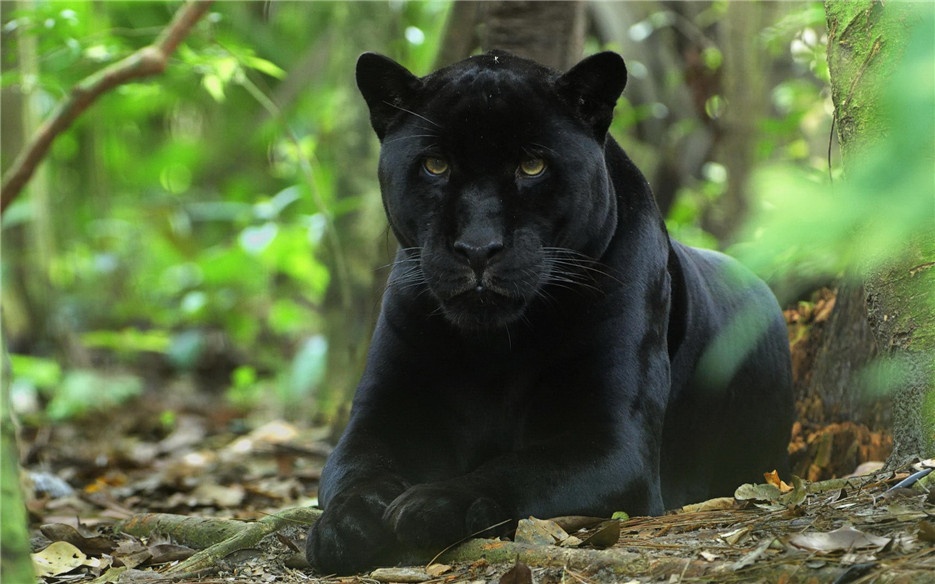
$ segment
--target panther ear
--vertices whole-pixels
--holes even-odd
[[[557,80],[555,85],[559,94],[578,114],[584,122],[590,125],[599,139],[603,139],[612,120],[614,107],[626,84],[627,72],[625,64],[621,56],[613,52],[602,52],[584,59]]]
[[[358,60],[356,70],[356,79],[358,87],[368,105],[370,111],[371,123],[378,137],[382,141],[390,124],[405,106],[421,83],[419,79],[404,67],[388,57],[374,53],[363,53]]]

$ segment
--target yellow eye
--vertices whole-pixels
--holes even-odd
[[[520,174],[527,177],[535,177],[540,175],[546,170],[546,164],[544,160],[540,158],[530,158],[521,162],[519,169]]]
[[[437,176],[445,174],[449,169],[449,164],[445,159],[437,157],[426,157],[422,163],[423,167],[429,174]]]

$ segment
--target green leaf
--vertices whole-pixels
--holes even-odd
[[[25,378],[36,387],[41,388],[49,388],[59,383],[62,376],[61,368],[58,363],[50,359],[24,355],[11,354],[10,357],[12,368],[13,378]]]
[[[202,85],[215,100],[220,103],[225,101],[224,87],[224,83],[218,75],[212,74],[206,74],[202,79]]]
[[[56,388],[55,393],[47,408],[47,413],[52,420],[62,420],[84,415],[116,406],[141,393],[143,385],[138,377],[130,375],[105,375],[91,370],[75,370],[67,373],[60,386]]]
[[[317,335],[308,339],[302,346],[294,358],[289,374],[286,399],[286,403],[309,395],[312,390],[318,386],[324,377],[328,347],[327,341],[322,335]]]
[[[256,70],[278,79],[283,79],[286,75],[285,71],[270,61],[254,56],[249,56],[244,59],[244,64],[248,67]]]
[[[126,328],[119,331],[101,330],[88,332],[81,335],[82,343],[89,348],[102,348],[114,350],[134,352],[163,352],[168,349],[170,342],[168,332],[161,330],[151,330],[145,331],[133,328]]]

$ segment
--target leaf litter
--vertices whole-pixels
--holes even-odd
[[[157,512],[197,525],[196,532],[215,529],[225,537],[248,524],[295,507],[312,505],[322,464],[329,450],[327,431],[272,420],[249,432],[230,427],[231,415],[215,404],[199,409],[187,406],[175,427],[161,432],[150,423],[167,405],[141,402],[138,408],[113,413],[114,419],[65,424],[43,434],[27,435],[26,473],[41,478],[27,495],[37,563],[43,570],[39,581],[51,584],[113,582],[337,583],[352,584],[402,580],[400,571],[341,578],[316,576],[301,557],[307,524],[288,525],[255,544],[217,561],[209,572],[185,580],[164,572],[204,546],[189,540],[171,522],[145,535],[132,535],[118,530],[119,522]],[[897,582],[930,581],[935,569],[935,499],[931,474],[907,486],[894,487],[920,469],[907,468],[860,477],[813,482],[791,477],[767,476],[762,485],[741,485],[733,497],[722,497],[657,517],[630,517],[621,512],[619,520],[573,517],[527,520],[543,538],[536,543],[527,540],[520,563],[528,568],[532,582],[746,582],[750,581],[813,582]],[[453,561],[444,555],[432,566],[408,566],[409,577],[428,582],[499,582],[510,570],[517,581],[528,581],[516,558],[493,562],[493,551],[483,557]],[[596,558],[617,558],[613,566],[592,561]],[[587,553],[588,563],[575,564],[576,554]]]

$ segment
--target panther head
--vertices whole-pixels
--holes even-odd
[[[548,302],[558,290],[592,288],[598,263],[617,227],[617,203],[604,158],[604,145],[616,102],[626,83],[626,67],[618,54],[607,52],[588,57],[563,75],[505,52],[492,52],[465,60],[420,78],[387,57],[368,53],[359,57],[356,81],[369,107],[371,123],[381,143],[379,173],[383,202],[392,229],[402,248],[389,286],[428,292],[449,322],[465,330],[495,330],[521,319],[535,301]]]

